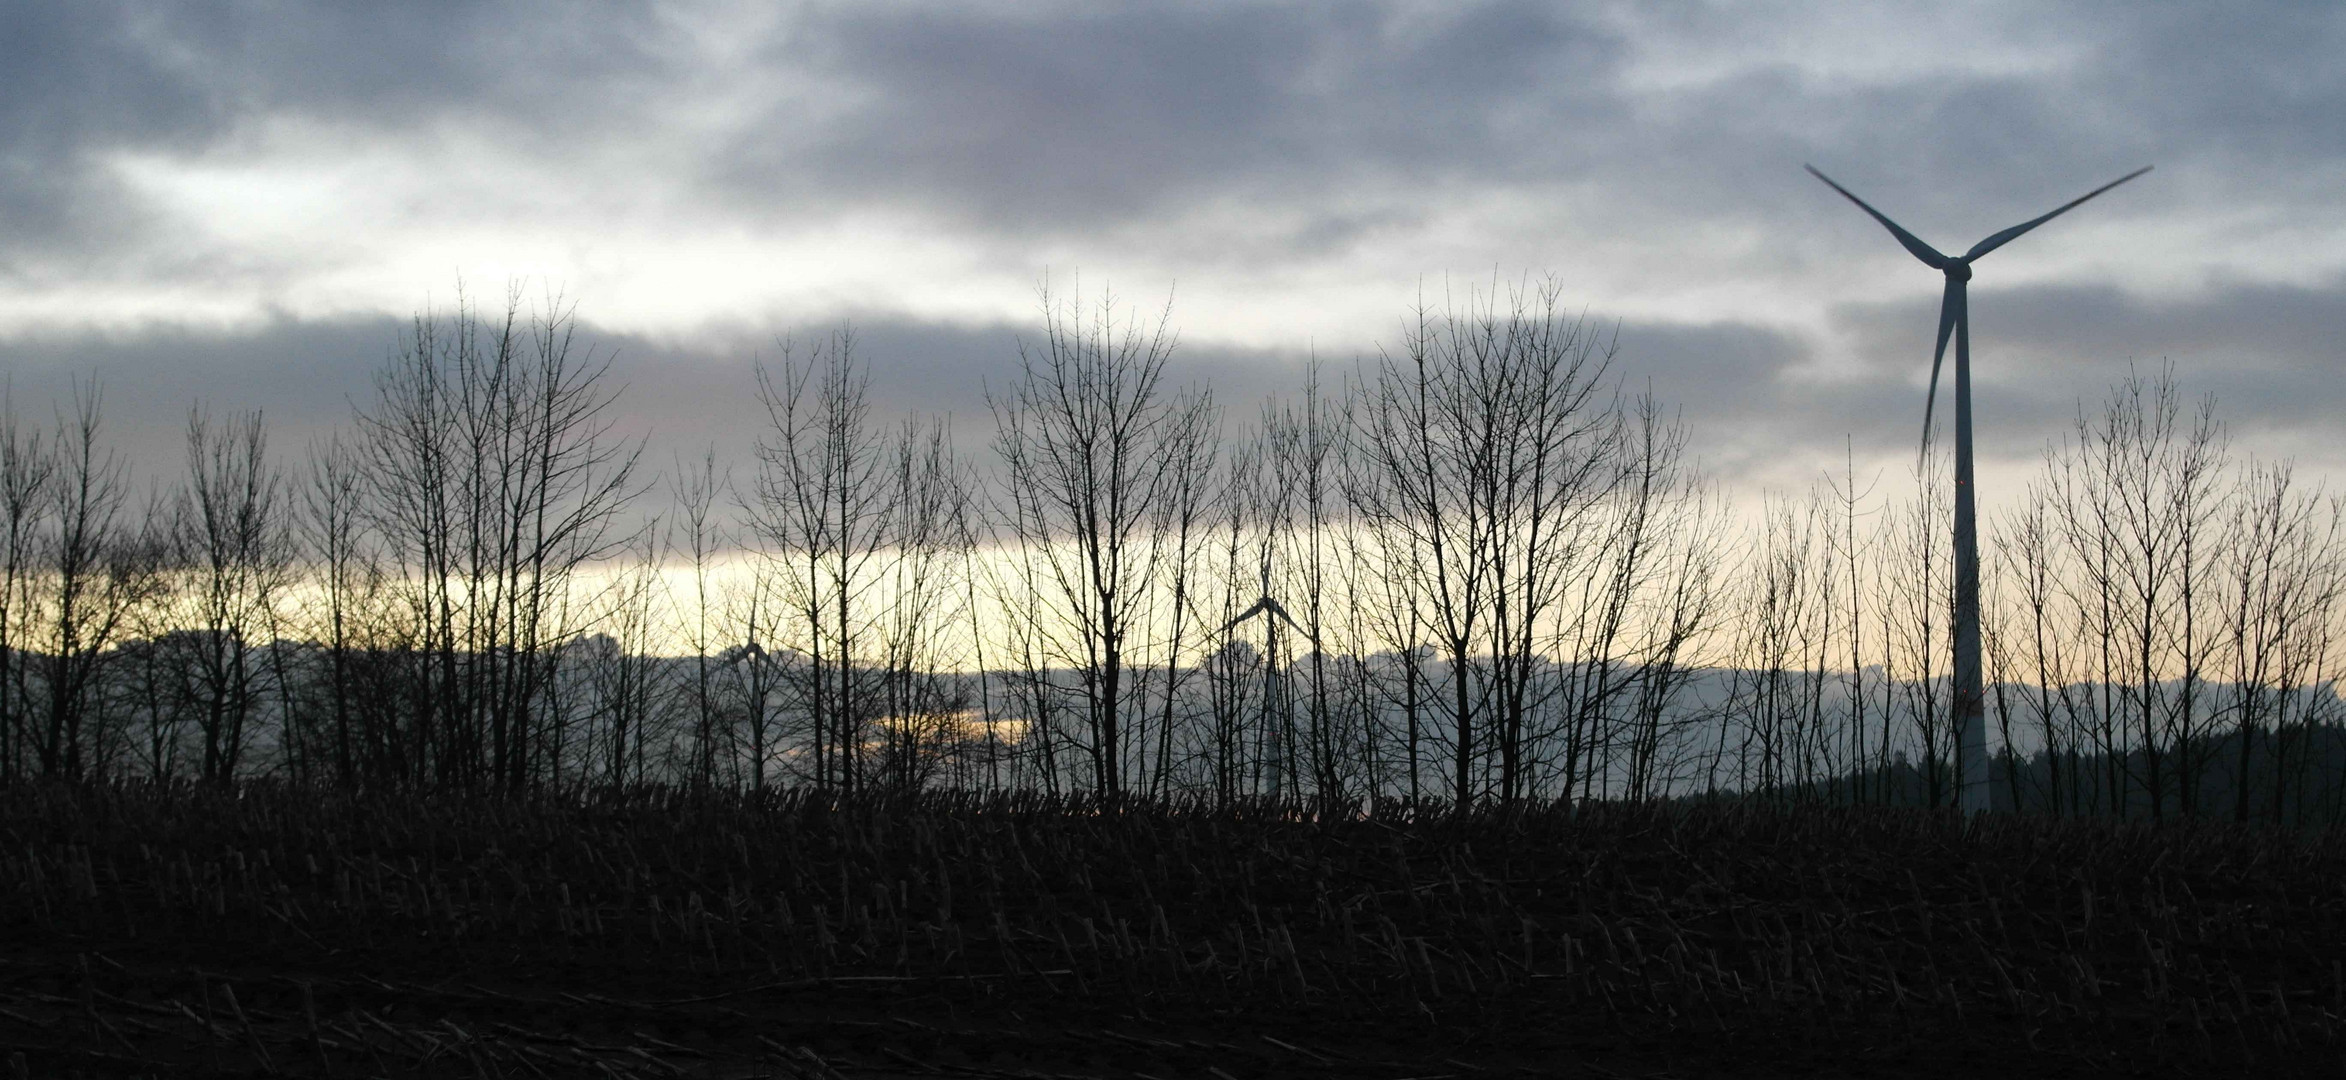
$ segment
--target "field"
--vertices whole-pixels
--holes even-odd
[[[569,802],[330,794],[261,786],[221,790],[16,787],[0,799],[0,1040],[15,1076],[1260,1077],[1883,1075],[2314,1074],[2337,1057],[2346,1003],[2346,849],[2333,835],[1743,804],[1309,815],[1260,805],[1227,811],[1030,797],[931,796],[843,804],[802,794],[703,800],[663,791]]]

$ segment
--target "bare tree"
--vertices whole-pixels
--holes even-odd
[[[1942,631],[1953,603],[1952,582],[1943,553],[1952,510],[1918,483],[1913,501],[1893,507],[1883,520],[1882,567],[1876,576],[1887,585],[1879,594],[1887,646],[1882,708],[1882,752],[1887,758],[1904,752],[1895,742],[1893,716],[1903,714],[1912,733],[1913,764],[1926,806],[1950,805],[1959,788],[1955,742],[1958,735],[1946,669],[1940,666]],[[1917,477],[1934,475],[1935,459],[1920,464]]]
[[[1676,484],[1656,486],[1656,507],[1646,513],[1656,522],[1650,547],[1654,569],[1642,600],[1646,608],[1639,622],[1635,685],[1624,774],[1624,795],[1635,800],[1674,790],[1688,747],[1679,742],[1683,733],[1696,725],[1683,706],[1711,640],[1719,634],[1726,612],[1727,586],[1738,566],[1730,554],[1725,509],[1699,478],[1688,477]]]
[[[2079,756],[2070,670],[2070,640],[2058,606],[2061,600],[2058,538],[2052,500],[2043,484],[2032,484],[1994,539],[1998,577],[2010,585],[2017,613],[1995,621],[1995,637],[2008,643],[2018,641],[2018,666],[2032,684],[2026,693],[2041,747],[2046,776],[2040,802],[2052,813],[2075,812],[2077,781],[2072,774]],[[2021,792],[2015,780],[2014,806],[2020,808]],[[2008,755],[2014,739],[2008,729],[2005,738]]]
[[[1224,455],[1214,496],[1215,517],[1199,550],[1198,583],[1187,589],[1196,599],[1202,622],[1216,629],[1205,636],[1210,652],[1199,664],[1204,681],[1206,727],[1199,744],[1204,780],[1219,807],[1258,790],[1265,746],[1278,698],[1272,687],[1274,657],[1268,648],[1258,649],[1246,635],[1255,628],[1243,618],[1267,593],[1271,503],[1275,496],[1266,490],[1263,440],[1255,433],[1246,433]],[[1274,782],[1282,770],[1271,770]]]
[[[892,525],[894,489],[887,483],[884,435],[869,421],[868,374],[861,363],[853,330],[844,326],[808,350],[802,363],[796,342],[785,342],[778,378],[761,366],[758,385],[771,425],[758,447],[760,465],[751,515],[781,563],[794,643],[806,654],[795,689],[811,738],[813,783],[853,792],[862,781],[864,727],[874,714],[877,665],[866,665],[881,636],[870,601]]]
[[[29,709],[32,702],[28,681],[31,665],[19,651],[34,641],[37,632],[33,619],[41,559],[39,543],[52,505],[49,494],[57,462],[39,430],[19,425],[11,391],[0,390],[0,784],[25,774],[25,751],[33,734]]]
[[[889,464],[893,526],[886,550],[881,589],[885,611],[880,624],[882,747],[881,772],[892,789],[909,792],[929,784],[960,747],[970,703],[967,687],[952,672],[969,657],[965,645],[976,629],[959,604],[967,594],[957,576],[968,564],[965,548],[972,538],[973,485],[942,421],[910,418],[899,429]]]
[[[2234,506],[2217,587],[2223,597],[2219,636],[2233,742],[2232,817],[2245,823],[2257,812],[2258,780],[2263,780],[2266,811],[2274,822],[2287,820],[2293,760],[2310,730],[2304,707],[2330,649],[2341,598],[2346,595],[2346,569],[2336,556],[2346,538],[2346,504],[2297,485],[2292,468],[2285,464],[2250,467]]]
[[[96,384],[76,391],[73,411],[58,417],[53,477],[47,487],[46,529],[38,542],[31,616],[37,621],[29,662],[43,712],[32,726],[32,748],[42,775],[79,779],[96,763],[90,722],[103,707],[105,668],[138,607],[153,598],[159,586],[155,542],[147,520],[133,519],[125,464],[100,441],[102,390]]]
[[[712,447],[694,464],[678,460],[673,482],[676,512],[670,523],[669,547],[682,553],[688,564],[692,594],[688,599],[670,601],[683,609],[684,641],[692,650],[692,663],[684,693],[692,708],[692,760],[689,782],[696,790],[708,791],[716,781],[718,747],[724,741],[720,726],[721,709],[718,696],[718,630],[711,619],[718,607],[713,577],[716,561],[728,542],[722,524],[711,516],[724,486]]]
[[[1201,423],[1189,426],[1166,447],[1173,476],[1172,491],[1163,504],[1164,519],[1158,527],[1171,540],[1172,549],[1168,555],[1172,578],[1163,598],[1170,614],[1163,654],[1161,706],[1157,716],[1155,755],[1145,772],[1151,796],[1166,794],[1176,759],[1175,728],[1182,718],[1178,706],[1195,658],[1190,655],[1190,634],[1195,633],[1196,578],[1210,526],[1208,519],[1215,483],[1216,449],[1209,424]]]
[[[1335,602],[1329,591],[1345,577],[1340,561],[1346,550],[1335,537],[1344,511],[1342,481],[1348,444],[1342,411],[1322,393],[1316,362],[1307,369],[1301,398],[1276,409],[1266,405],[1263,430],[1274,499],[1269,509],[1278,587],[1265,590],[1264,596],[1284,595],[1284,606],[1298,622],[1298,648],[1307,646],[1300,699],[1301,730],[1287,744],[1298,747],[1310,770],[1312,795],[1329,809],[1344,800],[1354,732],[1339,713],[1336,680],[1327,646],[1334,633]]]
[[[1398,353],[1383,354],[1364,389],[1353,436],[1375,481],[1354,486],[1360,514],[1414,554],[1393,568],[1415,574],[1408,590],[1448,663],[1452,798],[1463,807],[1483,793],[1479,770],[1486,746],[1498,757],[1497,795],[1511,800],[1525,793],[1526,723],[1534,707],[1542,637],[1572,576],[1572,549],[1589,523],[1588,512],[1605,496],[1622,429],[1605,378],[1612,349],[1562,310],[1556,285],[1469,297],[1464,306],[1439,314],[1420,309]]]
[[[1729,552],[1718,541],[1719,516],[1700,478],[1685,462],[1686,430],[1665,413],[1649,389],[1628,404],[1601,493],[1559,547],[1572,584],[1552,640],[1561,685],[1557,711],[1564,729],[1544,735],[1563,742],[1559,790],[1585,798],[1604,796],[1618,761],[1644,738],[1646,780],[1659,762],[1662,720],[1685,687],[1689,673],[1681,665],[1716,631]]]
[[[319,668],[312,676],[312,697],[326,713],[334,774],[344,784],[386,769],[397,758],[386,744],[387,725],[368,722],[359,707],[360,650],[379,649],[383,642],[370,640],[364,630],[380,617],[384,576],[368,538],[361,485],[364,465],[354,445],[335,432],[313,445],[300,485],[300,534],[318,599],[307,611],[306,631],[322,652]]]
[[[168,563],[178,583],[173,632],[163,639],[175,677],[175,697],[190,711],[202,741],[199,777],[212,784],[233,780],[242,765],[268,669],[254,653],[269,640],[277,603],[290,578],[293,550],[280,479],[268,461],[266,432],[259,413],[242,414],[217,423],[200,407],[190,412],[187,429],[188,480],[173,505],[167,536]],[[290,754],[297,743],[292,716],[286,716],[279,738]]]
[[[537,705],[544,693],[548,651],[579,630],[554,623],[579,569],[623,545],[622,513],[638,492],[634,477],[642,445],[613,435],[611,409],[617,393],[606,384],[610,361],[577,341],[575,311],[556,297],[526,317],[515,291],[496,320],[486,319],[460,295],[453,314],[417,316],[399,354],[377,375],[373,402],[360,414],[370,515],[417,634],[405,774],[410,781],[519,788],[529,781]]]
[[[1078,291],[1061,304],[1046,289],[1042,298],[1043,334],[1039,344],[1021,347],[1021,379],[1004,393],[988,393],[998,427],[994,448],[1006,474],[1004,520],[1034,571],[1035,600],[1048,614],[1040,625],[1043,663],[1071,672],[1070,694],[1082,720],[1081,747],[1095,792],[1112,797],[1126,790],[1124,725],[1147,704],[1135,689],[1143,662],[1149,594],[1171,575],[1176,542],[1166,531],[1167,509],[1181,491],[1181,451],[1211,419],[1211,400],[1203,393],[1173,393],[1164,382],[1175,345],[1167,308],[1150,321],[1117,310],[1109,293],[1087,308]]]
[[[766,791],[775,756],[782,748],[781,732],[772,705],[782,679],[781,658],[767,648],[767,641],[775,640],[774,623],[785,611],[775,564],[760,553],[747,561],[745,581],[723,595],[727,626],[740,636],[723,651],[720,670],[735,717],[727,725],[737,754],[744,760],[748,789],[759,792]]]
[[[2203,623],[2209,613],[2203,583],[2216,577],[2211,566],[2220,549],[2212,527],[2223,504],[2224,436],[2206,399],[2186,423],[2171,370],[2152,380],[2132,374],[2114,390],[2097,415],[2080,412],[2072,442],[2055,449],[2049,475],[2060,513],[2069,604],[2090,644],[2096,695],[2093,724],[2097,752],[2104,757],[2103,797],[2111,813],[2126,814],[2135,788],[2153,819],[2166,815],[2170,793],[2188,813],[2198,765],[2188,740],[2199,735],[2198,696],[2215,635]]]
[[[564,665],[575,668],[586,686],[590,702],[587,768],[594,769],[602,783],[615,788],[641,784],[650,779],[654,756],[668,732],[659,729],[676,691],[659,673],[653,642],[659,631],[659,573],[663,549],[656,530],[646,530],[639,538],[627,564],[614,575],[601,596],[603,610],[596,622],[604,631],[563,644]]]

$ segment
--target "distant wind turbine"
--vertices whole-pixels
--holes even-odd
[[[1215,632],[1215,636],[1223,635],[1241,623],[1259,614],[1266,614],[1284,622],[1298,633],[1310,640],[1312,636],[1300,626],[1277,600],[1266,594],[1244,611],[1230,619]]]
[[[2131,172],[2041,216],[1988,236],[1960,257],[1949,257],[1928,245],[1815,168],[1804,166],[1809,172],[1854,203],[1889,230],[1907,250],[1925,264],[1944,273],[1946,281],[1922,434],[1922,453],[1927,456],[1937,384],[1950,333],[1956,342],[1955,398],[1956,418],[1956,498],[1954,524],[1955,592],[1953,618],[1955,720],[1957,724],[1961,809],[1970,814],[1989,809],[1988,763],[1984,745],[1984,695],[1980,654],[1978,577],[1966,288],[1973,262],[1997,248],[2110,189],[2152,170],[2149,166]]]
[[[1263,735],[1269,745],[1267,766],[1270,777],[1269,795],[1275,799],[1282,794],[1282,781],[1288,766],[1285,724],[1285,685],[1279,668],[1278,625],[1282,621],[1297,634],[1317,646],[1317,638],[1298,624],[1281,604],[1266,591],[1255,603],[1216,629],[1214,636],[1221,637],[1251,618],[1261,616],[1268,630],[1264,658],[1264,684],[1262,714]],[[1265,571],[1265,589],[1269,585]]]

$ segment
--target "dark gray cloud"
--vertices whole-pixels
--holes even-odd
[[[854,96],[857,104],[807,134],[799,104],[786,101],[745,129],[722,173],[747,199],[770,197],[777,174],[800,178],[793,195],[913,200],[956,213],[987,230],[1098,230],[1199,198],[1269,191],[1286,200],[1358,182],[1364,170],[1387,180],[1421,183],[1492,169],[1515,171],[1548,139],[1573,137],[1539,122],[1567,116],[1580,131],[1623,119],[1621,101],[1606,88],[1622,50],[1613,36],[1551,4],[1501,3],[1470,7],[1440,19],[1408,18],[1386,7],[1148,5],[1013,16],[882,7],[850,8],[811,17],[776,48],[776,61],[817,71]]]
[[[776,62],[807,67],[851,90],[854,104],[809,129],[803,104],[788,100],[745,128],[717,173],[739,200],[906,200],[951,212],[978,228],[1027,233],[1124,225],[1204,200],[1261,195],[1299,206],[1370,185],[1438,200],[1464,188],[1606,186],[1606,204],[1637,219],[1687,216],[1724,223],[1828,216],[1795,164],[1812,157],[1869,178],[1931,176],[1927,191],[1906,204],[1926,223],[1948,218],[1960,229],[2075,190],[2147,157],[2221,176],[2235,163],[2222,149],[2251,141],[2235,128],[2229,144],[2204,144],[2198,129],[2241,123],[2266,130],[2256,144],[2284,146],[2339,96],[2335,85],[2298,86],[2288,108],[2271,108],[2258,91],[2270,79],[2236,79],[2251,50],[2179,63],[2175,53],[2211,28],[2122,20],[2066,27],[2085,35],[2084,58],[2054,73],[1936,72],[1917,80],[1837,81],[1782,62],[1741,65],[1715,78],[1655,90],[1634,85],[1639,28],[1546,2],[1493,2],[1433,15],[1412,6],[1153,6],[1031,18],[878,7],[810,17],[776,48]],[[2238,109],[2171,107],[2168,99],[2234,101]],[[2134,74],[2145,65],[2169,74],[2155,81]]]
[[[204,227],[144,201],[110,164],[121,154],[228,164],[266,157],[269,132],[303,126],[397,158],[405,147],[462,181],[468,160],[436,140],[486,146],[535,170],[511,204],[439,212],[432,190],[405,191],[404,225],[529,225],[534,236],[598,237],[627,198],[565,199],[570,188],[645,192],[683,227],[756,239],[762,227],[810,230],[872,210],[931,228],[971,272],[1019,279],[1070,250],[1176,273],[1405,283],[1416,275],[1639,263],[1614,292],[1648,315],[1621,324],[1620,376],[1681,404],[1715,464],[1761,476],[1774,460],[1829,456],[1845,437],[1878,456],[1912,445],[1935,313],[1936,285],[1873,226],[1797,168],[1812,160],[1942,247],[1958,248],[2146,162],[2160,171],[2091,208],[2092,225],[2183,263],[2150,282],[2109,265],[2049,283],[2000,287],[1986,270],[1974,294],[1982,436],[2002,448],[2041,441],[2128,364],[2174,363],[2189,388],[2215,391],[2239,426],[2346,435],[2333,371],[2346,287],[2319,240],[2346,227],[2333,205],[2346,161],[2346,11],[2315,5],[1975,7],[1829,15],[1798,8],[1650,9],[1505,0],[1477,4],[817,5],[754,19],[650,1],[618,6],[13,3],[0,31],[0,293],[138,277],[192,290],[234,288],[232,252],[183,241]],[[784,326],[814,333],[844,310],[860,325],[883,406],[952,412],[970,444],[990,429],[983,388],[1014,370],[1022,315],[845,289],[832,305],[697,313],[658,332],[605,333],[636,429],[743,446],[757,422],[748,369]],[[124,432],[168,452],[190,399],[264,405],[291,430],[333,423],[398,336],[399,306],[338,320],[289,312],[220,332],[55,315],[0,328],[0,360],[23,402],[56,397],[74,374],[104,376]],[[1312,337],[1193,331],[1179,363],[1245,416],[1260,395],[1295,384]],[[1834,306],[1826,282],[1895,268],[1915,283],[1899,300]],[[1319,341],[1332,371],[1370,353],[1394,322]],[[1741,282],[1748,296],[1671,317],[1635,293],[1716,295]],[[2081,214],[2006,261],[2079,255]],[[2274,237],[2277,249],[2192,250],[2195,235]],[[1391,265],[1388,251],[1441,252],[1471,265]],[[268,252],[287,269],[253,289],[299,285],[300,253]],[[1184,303],[1176,325],[1217,327],[1215,313]],[[1783,297],[1784,311],[1756,310],[1748,292]]]
[[[2324,473],[2346,468],[2341,417],[2346,415],[2346,381],[2336,376],[2346,360],[2331,329],[2346,322],[2346,279],[2317,286],[2222,282],[2172,296],[2135,294],[2104,286],[2047,285],[1971,291],[1975,376],[1975,426],[1982,461],[2032,462],[2046,445],[2071,435],[2081,411],[2094,412],[2122,379],[2170,372],[2189,398],[2209,397],[2241,450],[2265,457],[2289,457]],[[1786,402],[1798,422],[1779,425],[1778,440],[1748,440],[1772,453],[1815,456],[1819,436],[1830,432],[1829,449],[1846,430],[1860,455],[1910,451],[1917,435],[1936,319],[1936,301],[1917,298],[1893,303],[1847,305],[1834,312],[1833,327],[1861,366],[1846,379],[1813,387],[1814,395]],[[1951,431],[1952,358],[1939,393],[1940,437]]]
[[[210,331],[173,327],[132,334],[62,333],[0,342],[0,370],[19,418],[38,424],[93,386],[103,394],[106,439],[146,478],[173,477],[181,466],[188,410],[263,411],[276,447],[288,462],[299,458],[314,439],[351,426],[355,412],[374,408],[374,378],[411,340],[409,323],[387,318],[314,323],[284,320],[246,330]],[[853,331],[855,354],[868,372],[874,420],[887,425],[913,413],[949,418],[959,446],[982,457],[994,429],[987,394],[1007,391],[1019,377],[1021,344],[1037,342],[1036,328],[1003,324],[951,325],[877,316],[793,327],[775,333],[741,332],[680,345],[582,324],[576,343],[581,356],[607,364],[604,387],[619,396],[613,435],[644,441],[647,465],[661,470],[710,450],[746,476],[767,419],[758,394],[757,368],[779,369],[794,342],[798,355],[841,329]],[[1210,388],[1230,412],[1233,429],[1250,420],[1260,399],[1299,386],[1306,356],[1218,346],[1177,346],[1167,374],[1177,388]]]
[[[2011,399],[2068,402],[2095,396],[2131,364],[2148,369],[2171,363],[2193,391],[2217,394],[2225,409],[2269,428],[2334,424],[2346,407],[2346,381],[2337,377],[2346,363],[2334,328],[2346,324],[2346,279],[2319,288],[2249,283],[2219,284],[2173,297],[2135,295],[2105,286],[2039,286],[2011,289],[1974,289],[1971,304],[1975,366],[1981,386]],[[1844,307],[1838,316],[1856,351],[1884,375],[1895,371],[1902,360],[1914,371],[1926,371],[1936,319],[1934,302],[1909,302]]]
[[[350,426],[354,411],[372,407],[373,378],[408,342],[409,324],[386,318],[310,323],[287,319],[243,331],[155,328],[144,333],[48,335],[0,343],[0,362],[20,416],[42,422],[78,388],[103,387],[109,440],[147,478],[168,478],[180,468],[187,410],[263,410],[280,453],[295,461],[314,438]],[[773,369],[843,328],[853,330],[856,354],[868,371],[874,418],[887,424],[912,413],[947,416],[961,448],[983,459],[994,430],[988,395],[1006,393],[1020,377],[1021,351],[1040,345],[1039,326],[1013,323],[949,324],[872,314],[850,319],[668,342],[584,325],[577,342],[591,357],[608,362],[607,386],[621,395],[617,435],[645,440],[647,464],[663,471],[708,449],[746,478],[767,420],[757,394],[757,367]],[[1862,447],[1874,435],[1849,418],[1916,406],[1914,394],[1895,380],[1874,380],[1816,397],[1784,382],[1784,374],[1813,360],[1808,344],[1783,331],[1741,323],[1604,322],[1592,317],[1585,330],[1616,347],[1610,374],[1628,394],[1650,391],[1680,414],[1697,436],[1697,450],[1732,479],[1763,467],[1768,454],[1840,445],[1841,432],[1856,430]],[[1258,423],[1264,403],[1299,394],[1315,355],[1307,350],[1261,350],[1206,342],[1177,344],[1167,374],[1174,389],[1210,389],[1234,438]],[[1323,388],[1332,394],[1378,359],[1375,348],[1317,354]]]
[[[402,323],[386,318],[327,323],[283,321],[250,330],[216,331],[163,326],[136,334],[66,333],[0,341],[0,373],[5,375],[15,410],[24,420],[45,421],[79,390],[100,389],[110,441],[144,472],[169,472],[179,465],[188,410],[199,405],[217,412],[262,409],[279,447],[296,446],[346,420],[352,404],[369,394],[371,373],[397,349]]]
[[[2152,375],[2170,363],[2187,394],[2215,394],[2222,415],[2256,448],[2261,435],[2334,431],[2346,400],[2335,343],[2323,328],[2346,324],[2346,281],[2324,289],[2237,284],[2166,301],[2101,287],[2045,286],[1974,291],[1977,423],[1983,459],[2028,462],[2132,370]],[[1801,482],[1852,448],[1861,462],[1906,462],[1918,436],[1936,307],[1924,300],[1838,307],[1830,331],[1859,362],[1853,369],[1823,371],[1819,338],[1746,321],[1590,320],[1587,331],[1616,346],[1610,372],[1628,394],[1649,389],[1690,427],[1695,452],[1730,485]],[[312,323],[287,319],[249,330],[52,335],[0,343],[0,363],[20,412],[37,421],[91,380],[104,384],[112,442],[151,477],[175,474],[187,408],[264,409],[279,447],[290,457],[370,404],[372,374],[403,346],[406,322],[385,318]],[[801,349],[846,325],[871,376],[874,416],[885,421],[915,412],[950,416],[959,445],[982,458],[994,427],[986,394],[1006,390],[1018,379],[1020,348],[1038,342],[1037,326],[1010,322],[949,325],[873,312],[856,318],[671,341],[583,326],[580,345],[609,363],[609,384],[622,395],[618,435],[646,440],[646,464],[661,471],[710,449],[746,479],[765,418],[756,395],[756,366],[781,364],[790,337]],[[1312,357],[1307,351],[1249,349],[1206,342],[1179,345],[1169,372],[1175,385],[1211,388],[1233,436],[1255,423],[1263,401],[1298,392]],[[1333,389],[1377,355],[1374,348],[1320,353],[1323,383]],[[1940,391],[1940,424],[1951,418],[1951,368]]]
[[[2243,192],[2274,181],[2294,188],[2307,168],[2335,177],[2346,149],[2346,131],[2333,121],[2346,102],[2346,22],[2339,10],[2322,5],[2262,4],[2253,6],[2120,8],[2123,44],[2064,82],[2071,109],[2083,118],[2127,130],[2189,137],[2190,145],[2173,147],[2196,156],[2217,157],[2241,169],[2234,179]]]

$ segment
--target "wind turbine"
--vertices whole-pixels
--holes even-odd
[[[1284,622],[1298,633],[1310,639],[1311,635],[1300,626],[1277,600],[1266,594],[1244,611],[1226,622],[1215,632],[1217,636],[1224,634],[1246,620],[1261,613]]]
[[[1317,644],[1316,637],[1299,625],[1282,605],[1266,591],[1255,603],[1217,629],[1214,636],[1221,637],[1250,618],[1261,615],[1269,631],[1266,637],[1264,660],[1263,727],[1270,746],[1268,768],[1271,786],[1269,794],[1275,799],[1280,796],[1284,774],[1288,766],[1284,706],[1284,680],[1279,670],[1278,623],[1283,622],[1298,635]]]
[[[1968,814],[1989,810],[1988,762],[1984,746],[1984,711],[1979,632],[1979,588],[1973,481],[1974,477],[1966,287],[1973,262],[2014,239],[2118,185],[2151,171],[2149,166],[2131,172],[2041,216],[1990,235],[1959,257],[1950,257],[1933,248],[1813,167],[1804,168],[1862,209],[1889,230],[1906,249],[1926,265],[1943,272],[1946,281],[1922,434],[1922,453],[1927,456],[1937,382],[1951,333],[1956,345],[1955,393],[1956,423],[1956,498],[1954,520],[1954,704],[1957,727],[1961,809]]]

